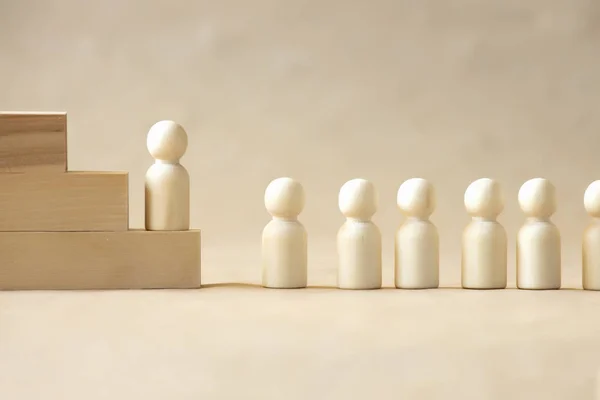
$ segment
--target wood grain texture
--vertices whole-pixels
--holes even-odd
[[[128,229],[128,172],[67,172],[58,174],[30,174],[26,173],[8,174],[0,174],[0,231],[124,231]]]
[[[0,290],[88,290],[121,289],[196,288],[200,287],[201,235],[199,230],[177,231],[157,231],[132,230],[123,232],[0,232]]]
[[[0,112],[0,172],[29,172],[44,173],[67,172],[67,113],[13,112]]]

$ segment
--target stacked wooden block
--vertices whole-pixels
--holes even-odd
[[[200,287],[200,232],[196,230],[166,231],[129,230],[128,172],[81,172],[69,171],[67,165],[67,117],[65,113],[0,113],[0,290],[192,288]]]

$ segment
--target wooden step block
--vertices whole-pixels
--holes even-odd
[[[18,172],[61,173],[67,171],[67,113],[12,112],[0,112],[0,172]]]
[[[128,172],[67,172],[59,174],[34,174],[22,173],[0,174],[0,231],[124,231],[128,229]]]
[[[0,232],[0,290],[75,290],[185,288],[200,288],[201,235],[199,230],[181,231],[157,231],[132,230],[123,232]]]

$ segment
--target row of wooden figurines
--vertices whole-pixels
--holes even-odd
[[[307,286],[307,232],[297,218],[304,207],[305,197],[302,185],[293,179],[285,177],[273,180],[265,191],[265,206],[273,218],[262,231],[262,286],[276,288],[298,288]],[[178,162],[187,150],[188,140],[185,130],[174,121],[161,121],[152,126],[147,137],[148,150],[156,161],[147,171],[145,196],[146,230],[188,230],[190,223],[190,192],[188,171]],[[474,218],[464,231],[462,251],[462,286],[474,289],[501,289],[507,286],[507,241],[505,229],[495,220],[505,206],[499,185],[494,179],[484,178],[475,181],[466,190],[464,199],[466,210]],[[370,221],[377,208],[377,193],[372,183],[363,179],[353,179],[343,185],[339,193],[339,208],[347,220],[339,230],[337,239],[338,261],[338,287],[348,289],[376,289],[382,286],[382,244],[380,230]],[[544,178],[535,178],[524,183],[518,193],[519,206],[528,218],[519,231],[517,242],[517,287],[523,289],[559,289],[561,285],[561,243],[559,230],[550,220],[556,209],[555,187]],[[398,231],[395,240],[395,284],[398,288],[415,289],[435,288],[439,286],[439,241],[436,227],[428,220],[435,207],[434,189],[426,179],[414,178],[403,183],[398,190],[397,204],[407,218]],[[583,289],[600,290],[600,224],[593,223],[585,232],[583,243]],[[584,207],[593,218],[600,218],[600,180],[589,185],[584,195]]]
[[[304,206],[304,192],[301,184],[293,179],[285,177],[271,181],[265,192],[265,206],[273,218],[262,231],[262,283],[265,288],[301,288],[307,286],[307,232],[297,218]],[[466,209],[473,218],[464,231],[462,239],[461,279],[463,289],[503,289],[507,287],[507,237],[505,229],[496,219],[505,207],[499,184],[494,179],[484,178],[475,181],[466,189],[464,200]],[[339,193],[339,209],[347,219],[338,232],[337,239],[338,266],[337,283],[340,289],[377,289],[382,287],[382,242],[379,228],[370,220],[377,208],[377,193],[372,183],[363,179],[353,179],[344,184]],[[551,182],[542,178],[535,178],[524,183],[519,191],[518,199],[520,207],[528,218],[517,235],[516,287],[520,289],[549,290],[561,288],[561,241],[559,229],[549,220],[556,210],[555,189]],[[428,219],[435,209],[435,198],[433,186],[426,179],[412,178],[403,183],[398,190],[397,203],[406,218],[396,233],[394,259],[395,287],[405,289],[431,289],[439,287],[439,241],[437,229]],[[592,223],[584,233],[583,246],[582,284],[585,290],[600,290],[600,224]],[[600,181],[595,181],[586,190],[584,204],[587,211],[593,218],[600,218]]]

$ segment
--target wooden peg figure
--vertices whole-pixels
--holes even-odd
[[[594,390],[595,396],[595,400],[600,400],[600,370],[598,370],[596,374],[595,388]]]
[[[467,213],[473,218],[464,230],[462,240],[462,271],[461,275],[462,287],[466,289],[504,289],[507,285],[507,237],[505,229],[497,220],[504,207],[504,200],[499,183],[493,179],[484,178],[471,182],[464,195],[464,202]]]
[[[527,219],[520,229],[517,236],[517,285],[518,289],[543,290],[561,289],[561,239],[559,230],[550,219],[556,210],[556,195],[554,185],[548,180],[541,178],[535,178],[524,183],[518,192],[518,202]]]
[[[428,219],[437,207],[434,188],[427,180],[420,178],[414,178],[406,181],[401,185],[397,193],[397,206],[407,218],[396,232],[395,241],[395,287],[405,289],[426,289],[439,287],[439,239],[437,227]]]
[[[584,208],[592,219],[591,224],[584,230],[582,245],[582,284],[584,290],[600,290],[600,179],[591,183],[587,188],[584,195]]]
[[[379,289],[382,285],[382,245],[381,234],[378,227],[371,220],[372,216],[376,213],[378,204],[378,195],[374,186],[371,182],[363,179],[353,179],[344,184],[339,193],[339,208],[342,214],[346,217],[346,221],[340,229],[337,236],[338,263],[338,287],[342,289]]]
[[[145,177],[145,224],[146,230],[157,231],[178,231],[189,230],[190,220],[190,179],[187,170],[180,164],[180,160],[187,150],[188,138],[184,129],[178,123],[166,120],[155,123],[149,131],[147,138],[147,149],[156,162],[148,170]]]
[[[264,199],[266,209],[272,215],[272,220],[265,226],[262,236],[262,279],[263,287],[272,288],[303,288],[307,286],[307,233],[303,225],[297,220],[304,207],[305,197],[302,185],[291,178],[284,177],[273,180],[268,186],[265,192]]]

